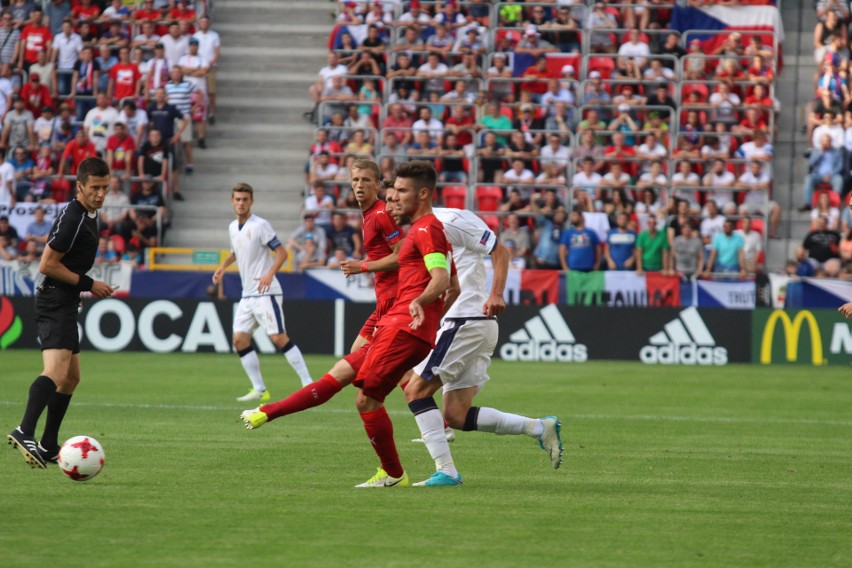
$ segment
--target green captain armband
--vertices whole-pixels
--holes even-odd
[[[448,271],[448,266],[447,257],[443,254],[435,252],[428,254],[423,257],[427,270],[430,271],[434,268],[442,268]]]

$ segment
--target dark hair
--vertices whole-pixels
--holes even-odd
[[[427,187],[431,193],[436,189],[437,174],[435,168],[432,162],[421,160],[413,160],[399,165],[395,168],[394,177],[400,177],[413,180],[416,188]]]
[[[240,182],[235,185],[232,189],[232,197],[234,193],[247,193],[253,198],[253,188],[248,183]]]
[[[84,160],[79,166],[77,170],[76,179],[77,182],[83,185],[87,183],[90,176],[103,177],[109,177],[110,173],[108,164],[102,159],[98,157],[91,157]]]

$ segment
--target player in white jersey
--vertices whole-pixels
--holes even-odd
[[[267,401],[271,398],[261,375],[259,360],[251,341],[251,335],[259,325],[263,327],[276,347],[282,351],[304,385],[313,382],[300,350],[290,339],[286,332],[282,305],[283,293],[276,274],[287,258],[287,252],[268,221],[250,212],[253,204],[253,188],[246,183],[238,183],[232,190],[231,202],[237,217],[229,226],[231,253],[216,270],[212,278],[214,284],[218,285],[227,267],[237,261],[243,289],[241,299],[233,322],[233,345],[252,384],[250,392],[236,400],[241,401]],[[274,260],[269,251],[275,252]]]
[[[444,419],[453,428],[469,431],[475,430],[503,435],[510,434],[524,434],[535,439],[550,456],[552,466],[557,469],[562,461],[562,446],[559,420],[553,416],[536,419],[507,413],[491,408],[472,406],[473,398],[488,380],[487,370],[498,339],[498,326],[496,318],[505,308],[503,297],[509,263],[509,252],[480,218],[466,210],[436,208],[432,211],[443,224],[447,238],[453,249],[453,258],[458,274],[459,289],[455,291],[458,295],[446,313],[433,350],[429,357],[416,367],[405,389],[405,396],[429,452],[436,464],[436,474],[415,486],[451,486],[461,484],[461,476],[455,467],[444,430]],[[482,255],[492,256],[494,272],[491,290],[487,292],[487,274]],[[443,417],[432,397],[441,387],[443,391]]]

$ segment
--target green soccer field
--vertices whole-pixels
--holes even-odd
[[[353,489],[373,474],[377,463],[353,406],[354,391],[346,389],[324,407],[278,420],[257,431],[244,431],[237,417],[244,406],[233,400],[249,386],[236,356],[204,354],[83,354],[84,377],[63,427],[62,437],[91,434],[103,443],[108,463],[99,478],[76,484],[52,466],[48,471],[29,470],[18,452],[6,447],[0,463],[0,566],[178,567],[289,566],[852,566],[852,393],[849,368],[731,366],[723,368],[652,367],[632,363],[532,364],[496,362],[478,404],[534,416],[556,414],[562,419],[566,454],[562,469],[552,470],[547,455],[530,438],[461,432],[451,447],[466,484],[458,488]],[[0,409],[4,434],[19,423],[28,386],[42,365],[38,351],[0,351]],[[409,441],[418,431],[398,391],[388,401],[403,464],[414,480],[426,479],[434,468],[423,446]],[[282,357],[264,356],[262,364],[272,395],[281,398],[299,383]],[[308,358],[315,379],[333,363],[330,356]]]

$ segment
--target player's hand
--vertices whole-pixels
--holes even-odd
[[[852,316],[852,301],[841,306],[838,310],[842,315],[848,319]]]
[[[425,319],[425,313],[422,307],[417,300],[413,300],[409,306],[409,312],[412,318],[412,321],[409,326],[412,330],[416,330],[421,326]]]
[[[360,266],[361,261],[357,260],[346,260],[340,263],[340,268],[346,277],[359,274],[361,273]]]
[[[212,277],[212,281],[214,285],[218,285],[218,284],[222,278],[224,272],[220,269],[218,269],[213,273]]]
[[[262,294],[266,292],[270,289],[271,283],[274,276],[267,274],[259,278],[255,278],[256,281],[258,281],[258,292]]]
[[[495,317],[504,311],[505,307],[504,299],[500,296],[491,294],[484,305],[483,312],[487,317]]]
[[[119,287],[112,287],[108,284],[102,281],[95,280],[92,285],[91,294],[97,298],[102,299],[110,297],[113,293]]]

